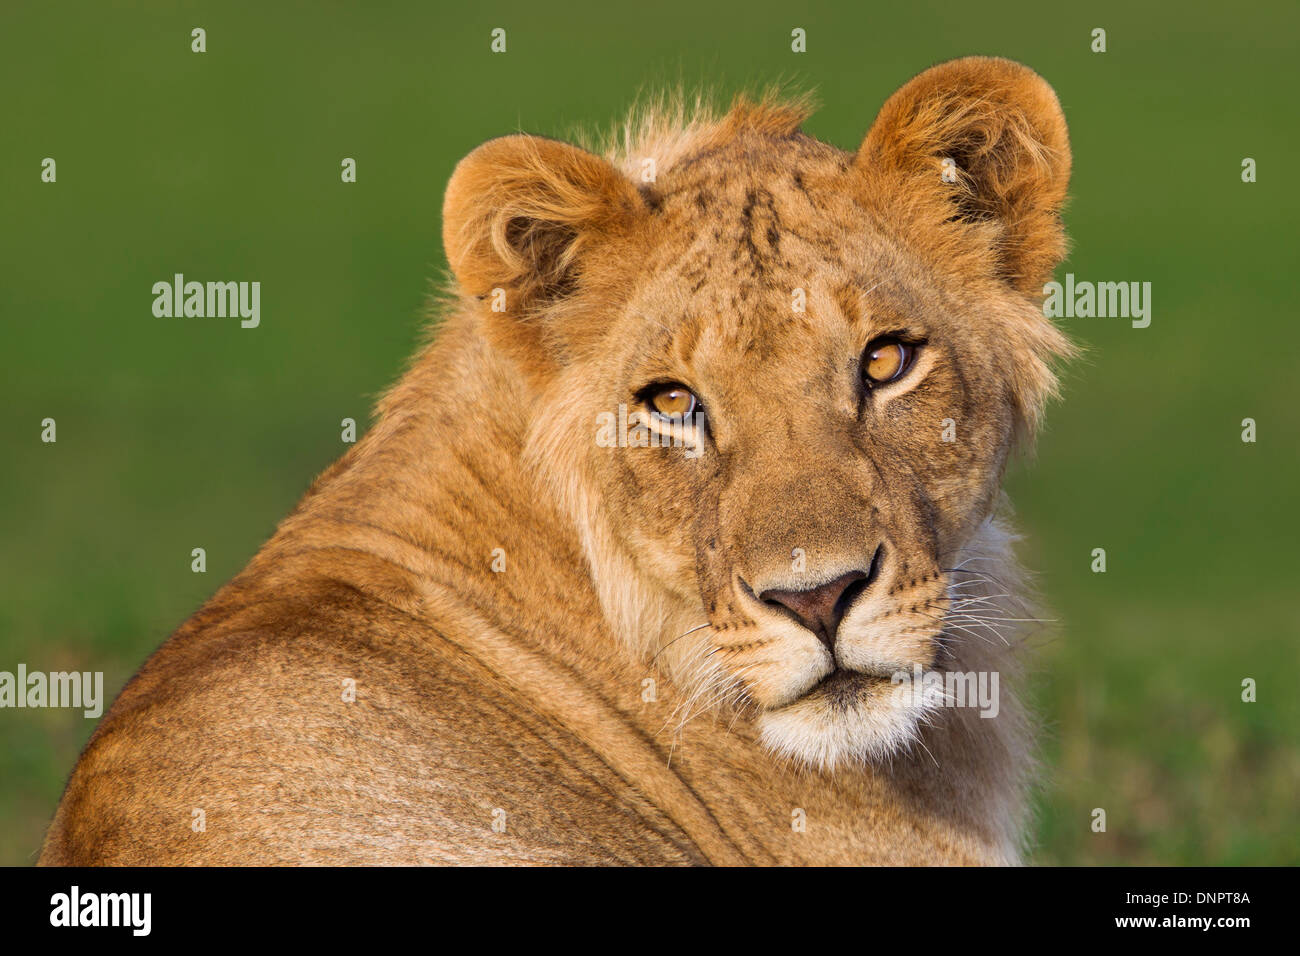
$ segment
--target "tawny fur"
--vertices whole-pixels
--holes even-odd
[[[1033,434],[1068,343],[1042,316],[1036,294],[1065,250],[1059,215],[1070,171],[1065,123],[1050,87],[1028,69],[1001,59],[967,58],[926,71],[889,99],[858,151],[848,153],[800,133],[805,103],[743,101],[721,116],[669,106],[636,114],[605,154],[534,136],[487,142],[459,165],[447,189],[443,234],[455,280],[436,339],[383,400],[371,432],[321,477],[248,566],[175,633],[129,683],[83,752],[46,839],[43,864],[312,863],[1013,863],[1022,855],[1032,732],[1015,698],[1023,592],[1002,519],[1000,480],[1009,453]],[[688,382],[708,408],[708,427],[684,433],[692,448],[603,448],[596,422],[655,381]],[[884,676],[860,679],[834,700],[821,682],[836,665],[871,674],[903,669],[998,671],[1003,695],[994,720],[970,708],[890,709]],[[764,588],[808,587],[878,556],[878,576],[846,614],[835,651],[754,596]],[[899,331],[923,341],[916,367],[898,382],[864,395],[857,367],[867,341]]]

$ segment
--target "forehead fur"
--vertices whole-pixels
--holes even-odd
[[[656,173],[667,173],[683,162],[747,136],[756,136],[772,140],[784,139],[798,133],[802,123],[814,112],[815,102],[809,94],[785,94],[773,90],[754,96],[742,94],[735,99],[729,110],[721,110],[703,93],[690,97],[679,91],[648,98],[632,108],[624,121],[608,136],[586,137],[587,148],[600,153],[635,182],[641,181],[644,159],[655,159]]]
[[[872,301],[964,339],[963,365],[991,354],[999,359],[994,370],[1019,437],[1032,436],[1043,404],[1055,386],[1050,364],[1072,349],[1041,312],[1042,286],[1065,247],[1059,214],[1069,176],[1069,150],[1063,115],[1049,86],[1028,68],[1000,59],[970,58],[925,70],[888,99],[859,147],[852,153],[809,137],[799,128],[812,109],[807,96],[740,98],[722,112],[703,99],[668,95],[636,107],[614,135],[588,149],[523,133],[487,142],[461,161],[448,184],[442,231],[459,292],[472,313],[494,301],[482,324],[490,344],[511,357],[534,388],[544,390],[568,364],[607,361],[620,341],[654,326],[676,325],[700,310],[730,327],[738,344],[790,313],[794,289],[838,301],[844,289],[878,289]],[[853,310],[824,309],[807,317],[816,325]],[[822,339],[824,350],[844,345]]]
[[[869,290],[877,290],[872,306],[901,316],[896,325],[905,325],[908,309],[926,305],[913,290],[940,292],[953,301],[954,314],[976,309],[991,339],[1019,358],[1006,371],[1018,438],[1032,441],[1045,403],[1056,391],[1055,361],[1075,354],[1071,342],[1040,313],[1041,297],[1010,287],[996,278],[997,232],[994,223],[938,219],[931,226],[918,218],[914,200],[900,200],[874,176],[855,176],[855,154],[805,135],[800,128],[816,107],[811,95],[768,92],[757,96],[741,95],[724,111],[704,97],[669,93],[637,105],[610,136],[586,138],[586,144],[634,183],[663,228],[654,230],[655,246],[645,250],[644,272],[658,273],[645,290],[650,298],[681,315],[659,315],[659,322],[673,325],[674,347],[682,351],[707,331],[729,338],[744,348],[756,348],[765,326],[754,305],[760,297],[788,299],[793,288],[829,280],[829,288],[807,291],[833,303],[837,314],[854,320]],[[1009,137],[1029,142],[1038,169],[1045,146],[1032,143],[1026,118],[1013,111],[1001,121]],[[851,232],[859,259],[866,252],[871,263],[846,262],[844,236]],[[779,339],[809,319],[784,315]],[[653,181],[643,182],[649,160],[653,161]],[[957,183],[959,191],[971,188],[964,178]],[[938,139],[931,152],[944,151]]]

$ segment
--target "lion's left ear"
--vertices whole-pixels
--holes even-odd
[[[1021,292],[1038,296],[1065,252],[1066,244],[1059,213],[1065,198],[1071,163],[1066,122],[1054,91],[1038,74],[1021,64],[1000,58],[969,57],[940,64],[918,75],[889,98],[866,136],[854,164],[872,181],[878,201],[900,203],[919,228],[950,248],[951,229],[979,245],[996,274]]]

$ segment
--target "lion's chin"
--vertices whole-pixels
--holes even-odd
[[[826,772],[847,765],[860,765],[882,761],[909,748],[918,739],[920,727],[933,710],[931,705],[910,696],[901,698],[888,678],[837,669],[797,700],[762,713],[757,720],[761,743],[773,754]]]

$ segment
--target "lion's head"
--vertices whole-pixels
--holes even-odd
[[[742,102],[720,119],[654,110],[628,127],[622,145],[604,157],[557,141],[522,134],[488,142],[460,162],[447,191],[443,236],[460,293],[479,314],[492,345],[512,357],[531,389],[529,450],[543,493],[556,495],[579,532],[608,621],[637,651],[667,664],[700,707],[726,698],[753,705],[762,737],[773,749],[819,766],[890,754],[914,736],[926,705],[897,706],[891,677],[946,667],[965,633],[953,613],[965,551],[993,512],[1006,459],[1018,438],[1031,435],[1054,380],[1048,365],[1070,346],[1044,318],[1036,299],[1065,248],[1059,216],[1071,165],[1065,123],[1055,94],[1035,72],[1009,61],[971,57],[926,70],[888,100],[856,152],[845,152],[799,132],[807,111],[799,102]]]

